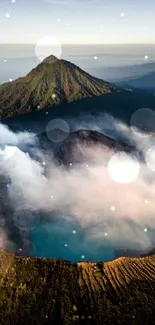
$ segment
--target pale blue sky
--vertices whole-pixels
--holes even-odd
[[[0,43],[36,43],[39,39],[47,36],[51,36],[57,38],[61,44],[137,44],[155,44],[155,0],[79,0],[13,0],[15,3],[10,0],[0,0],[0,27],[1,31],[0,38]],[[124,13],[123,17],[120,16]]]

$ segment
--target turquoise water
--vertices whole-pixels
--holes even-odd
[[[56,220],[48,221],[42,220],[35,228],[31,230],[30,237],[33,247],[32,251],[32,255],[36,257],[55,258],[66,260],[73,262],[82,261],[108,261],[114,259],[113,248],[108,239],[103,236],[103,240],[91,239],[86,235],[86,231],[82,230],[81,227],[71,220],[67,220]]]

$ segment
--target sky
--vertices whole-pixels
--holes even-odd
[[[0,44],[5,44],[9,43],[18,44],[35,44],[41,39],[45,37],[54,37],[61,44],[155,44],[155,0],[96,0],[0,0],[0,25],[1,29]]]

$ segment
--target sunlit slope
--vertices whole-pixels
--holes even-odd
[[[18,257],[1,249],[0,259],[1,263],[0,272],[1,279],[0,296],[0,312],[1,324],[105,324],[155,324],[155,255],[138,259],[134,258],[120,258],[111,262],[105,263],[85,263],[71,264],[70,262],[53,259],[26,258]]]
[[[118,89],[115,86],[109,83],[91,76],[77,66],[68,61],[63,60],[59,60],[52,56],[47,58],[29,73],[26,76],[0,86],[0,101],[1,119],[36,111],[51,108],[61,104],[72,102],[81,99],[94,96],[98,96],[104,94],[108,94]]]

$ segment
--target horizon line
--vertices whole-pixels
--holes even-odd
[[[85,46],[104,46],[106,45],[111,46],[109,45],[115,46],[113,45],[117,46],[124,45],[129,46],[133,45],[131,46],[138,46],[151,45],[155,46],[155,43],[90,43],[86,44],[80,43],[63,43],[60,45],[65,46],[72,46],[76,45]],[[31,45],[36,45],[36,43],[0,43],[0,45],[29,45],[33,46]]]

